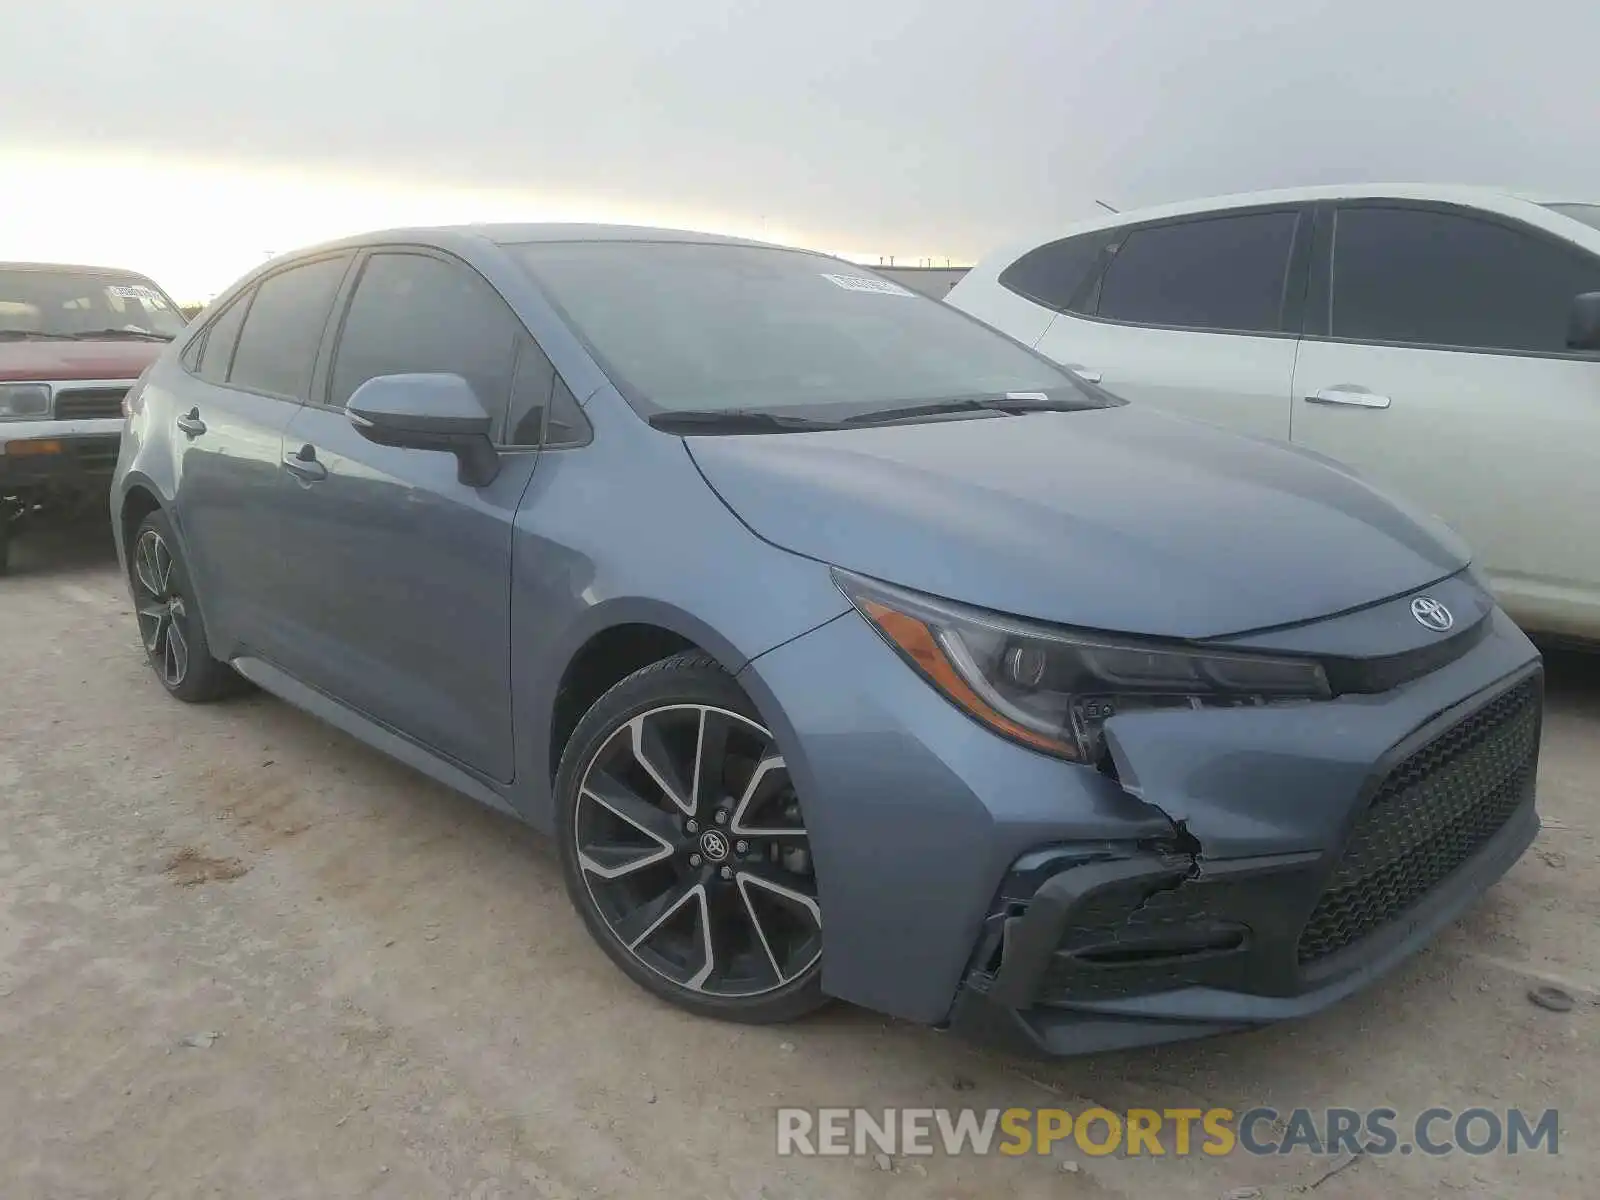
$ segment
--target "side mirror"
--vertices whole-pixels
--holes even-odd
[[[351,424],[367,439],[381,445],[453,453],[457,459],[459,482],[475,488],[488,485],[499,474],[500,458],[489,436],[493,423],[465,378],[453,374],[433,373],[377,376],[358,386],[345,407]]]
[[[1567,341],[1568,347],[1575,350],[1600,351],[1600,292],[1591,292],[1578,295],[1573,301],[1570,311]]]

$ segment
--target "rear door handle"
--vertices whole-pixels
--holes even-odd
[[[190,412],[176,419],[176,427],[189,438],[197,437],[205,433],[207,428],[205,424],[200,418],[198,407],[190,409]]]
[[[1090,383],[1099,384],[1102,379],[1102,372],[1091,368],[1076,364],[1065,364],[1066,368],[1074,374]]]
[[[1340,385],[1319,390],[1306,396],[1307,402],[1321,404],[1338,405],[1377,409],[1387,409],[1391,403],[1390,398],[1353,385]]]
[[[325,479],[328,473],[326,467],[316,459],[315,448],[309,444],[305,444],[297,452],[285,454],[282,460],[283,466],[303,482],[308,483],[318,482]]]

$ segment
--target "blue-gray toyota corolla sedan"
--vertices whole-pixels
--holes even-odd
[[[556,835],[571,898],[604,953],[644,988],[693,1012],[751,1022],[793,1018],[834,997],[1038,1053],[1067,1053],[1201,1035],[1307,1014],[1349,994],[1416,950],[1505,871],[1531,841],[1543,688],[1538,654],[1488,596],[1455,537],[1330,461],[1122,403],[964,315],[837,258],[728,239],[637,228],[508,226],[390,232],[323,246],[268,263],[220,296],[130,393],[111,513],[150,664],[167,691],[187,702],[217,697],[243,677],[448,784]]]

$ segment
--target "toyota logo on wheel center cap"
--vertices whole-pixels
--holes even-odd
[[[1427,596],[1419,596],[1411,601],[1411,612],[1415,620],[1426,628],[1436,632],[1445,632],[1452,628],[1454,621],[1452,613],[1445,605]]]
[[[727,858],[730,848],[728,838],[719,830],[713,829],[705,832],[700,839],[701,851],[706,859],[713,862],[719,862]]]

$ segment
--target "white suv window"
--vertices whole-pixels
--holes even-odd
[[[1360,206],[1338,210],[1334,228],[1330,330],[1334,337],[1347,340],[1534,353],[1565,353],[1571,303],[1579,293],[1600,291],[1600,262],[1577,250],[1491,220],[1425,209]]]
[[[1111,321],[1232,332],[1275,332],[1282,331],[1286,280],[1298,217],[1295,211],[1273,211],[1207,218],[1130,230],[1116,247],[1101,284],[1097,316]]]
[[[1065,239],[1038,247],[1021,256],[998,276],[998,282],[1011,292],[1058,311],[1068,311],[1079,297],[1109,238],[1105,231]]]

